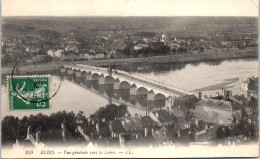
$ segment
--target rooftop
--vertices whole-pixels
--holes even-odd
[[[202,100],[196,104],[196,107],[201,106],[211,107],[215,109],[221,109],[232,110],[232,106],[230,101],[221,100],[211,99],[204,99]]]
[[[185,116],[184,112],[180,109],[177,107],[172,107],[172,112],[175,117],[180,118],[184,118]]]
[[[169,113],[168,111],[164,110],[157,110],[159,111],[155,111],[152,113],[156,116],[157,116],[156,113],[158,113],[158,119],[161,123],[175,121],[177,120],[175,116],[174,115]]]

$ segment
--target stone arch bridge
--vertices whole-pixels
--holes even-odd
[[[142,77],[131,74],[123,71],[117,70],[109,71],[105,68],[91,66],[79,64],[73,65],[64,65],[61,69],[61,73],[66,76],[70,80],[72,80],[97,92],[101,95],[113,98],[119,102],[124,103],[130,103],[139,107],[148,108],[168,107],[172,106],[175,98],[180,97],[187,95],[191,95],[192,93],[183,89],[175,87],[171,85],[167,85],[163,83]]]

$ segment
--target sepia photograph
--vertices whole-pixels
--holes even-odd
[[[166,158],[259,157],[258,70],[258,0],[108,0],[2,0],[1,9],[1,157],[8,158]]]

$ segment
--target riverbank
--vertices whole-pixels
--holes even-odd
[[[208,61],[212,61],[229,59],[250,58],[257,58],[258,56],[258,52],[257,48],[252,48],[244,50],[231,52],[209,53],[190,53],[174,55],[160,56],[147,57],[135,58],[113,59],[110,60],[111,65],[127,65],[137,63],[156,63],[160,64],[163,63],[187,63],[191,62]],[[105,59],[103,60],[99,60],[81,61],[59,62],[53,62],[44,64],[28,65],[17,66],[20,73],[33,74],[31,73],[50,71],[54,71],[58,69],[63,63],[75,63],[96,66],[108,66],[109,63],[109,59]],[[11,74],[14,66],[2,66],[1,71],[2,75],[5,74]]]
[[[232,59],[245,58],[257,58],[258,56],[258,52],[257,48],[250,48],[252,49],[240,50],[242,51],[224,52],[220,52],[200,53],[188,53],[175,55],[159,56],[147,57],[135,58],[115,59],[110,59],[111,66],[112,65],[126,65],[136,63],[184,63],[200,61],[204,61],[213,60],[211,61],[218,60]],[[109,63],[109,59],[103,59],[105,60],[101,60],[81,61],[76,63],[78,63],[95,66],[107,66]]]
[[[17,72],[22,73],[31,74],[39,72],[46,72],[58,70],[58,69],[60,65],[61,64],[55,63],[46,63],[44,64],[37,64],[23,65],[19,66],[21,65],[7,66],[2,66],[1,71],[2,75],[5,74],[11,74],[15,66],[15,74],[19,73]]]

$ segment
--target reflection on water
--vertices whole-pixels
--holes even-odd
[[[123,66],[119,69],[127,69],[136,75],[161,82],[188,90],[198,89],[219,83],[226,79],[239,77],[239,81],[230,88],[233,92],[233,94],[239,94],[240,92],[241,81],[242,81],[251,76],[258,76],[258,59],[248,59],[246,60],[233,60],[206,62],[197,62],[189,64],[185,64],[181,63],[177,64],[167,64],[145,65],[134,65],[126,67]],[[74,83],[68,80],[63,80],[59,91],[55,97],[51,99],[51,110],[43,111],[30,111],[30,114],[36,114],[40,112],[44,114],[52,114],[50,113],[63,110],[76,112],[82,110],[87,117],[94,112],[100,107],[104,106],[109,103],[108,99],[102,97],[90,90]],[[130,96],[129,89],[123,89],[112,91],[112,85],[98,86],[98,80],[93,80],[91,81],[86,81],[86,85],[93,88],[102,94],[106,94],[111,97],[118,98],[118,94],[120,94],[123,101],[126,101],[135,104],[139,102],[147,105],[147,101],[141,100],[147,95],[134,96]],[[28,111],[13,111],[9,112],[8,109],[7,90],[6,86],[2,83],[1,92],[1,104],[2,118],[7,115],[12,115],[20,117],[28,115]],[[145,116],[145,111],[139,108],[129,107],[128,108],[131,114],[137,113]],[[51,72],[53,82],[57,82],[59,79],[59,72]],[[204,94],[215,95],[218,90],[214,91],[203,92]],[[2,82],[7,78],[2,74]],[[36,74],[42,74],[41,72]]]
[[[126,71],[127,72],[132,72],[145,73],[149,73],[153,72],[154,73],[158,73],[176,70],[180,70],[184,69],[187,65],[192,65],[190,66],[198,67],[203,64],[205,64],[211,66],[218,66],[222,64],[224,62],[233,62],[238,61],[236,62],[243,61],[258,61],[254,58],[247,58],[249,59],[245,59],[219,60],[214,60],[206,61],[200,62],[202,61],[188,62],[190,63],[184,62],[166,63],[135,63],[130,66],[128,65],[124,65],[112,66],[113,69],[117,69]]]
[[[222,82],[226,79],[235,78],[239,78],[239,81],[231,85],[232,86],[231,90],[233,91],[233,94],[240,94],[240,90],[241,82],[247,78],[251,76],[258,76],[258,59],[248,59],[244,60],[238,59],[236,60],[229,60],[223,61],[219,63],[211,62],[210,63],[206,62],[187,64],[184,65],[182,69],[173,69],[168,71],[156,72],[149,72],[145,73],[141,72],[133,72],[135,75],[162,82],[171,85],[191,91],[197,89],[217,84]],[[210,91],[202,93],[210,95],[215,95],[217,91]]]

